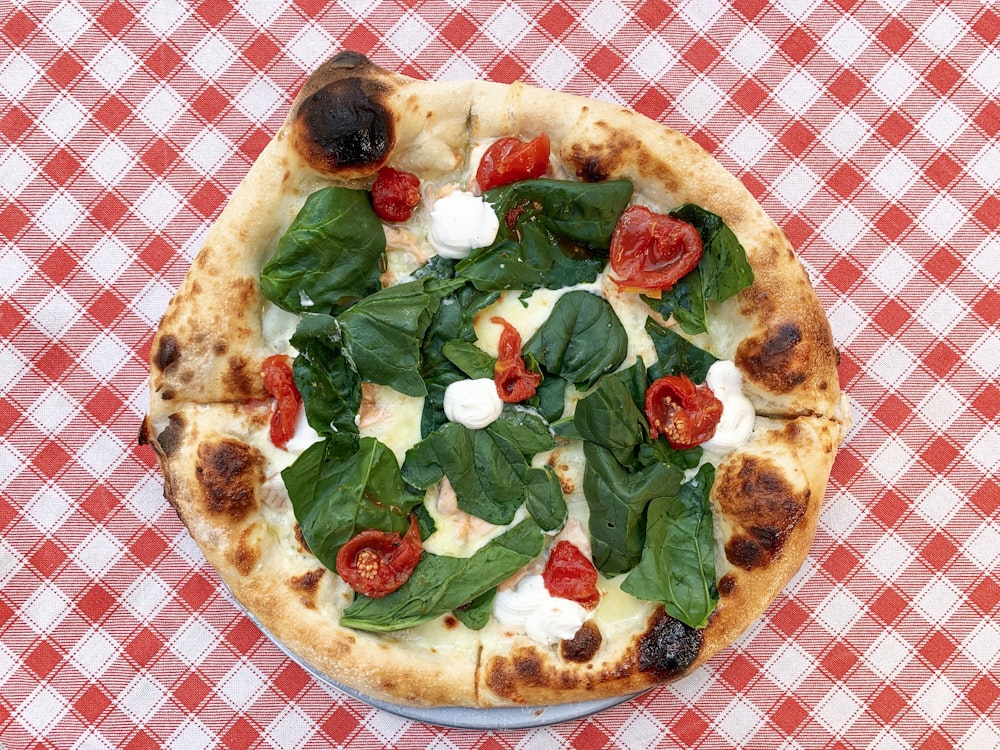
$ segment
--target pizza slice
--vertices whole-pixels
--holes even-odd
[[[849,419],[836,374],[836,354],[825,315],[788,242],[735,177],[684,136],[616,106],[513,84],[420,82],[388,72],[346,52],[317,70],[213,228],[157,332],[151,355],[151,406],[139,439],[153,446],[164,472],[166,496],[235,597],[278,642],[319,673],[367,695],[413,705],[541,705],[626,695],[685,675],[737,638],[766,608],[807,556],[832,463]]]

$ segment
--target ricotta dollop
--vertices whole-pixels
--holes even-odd
[[[719,360],[709,367],[705,382],[723,406],[722,415],[712,438],[702,444],[704,450],[718,454],[728,452],[745,444],[753,430],[755,419],[755,411],[753,405],[743,392],[742,385],[742,374],[731,360]]]
[[[525,633],[531,639],[543,644],[550,645],[574,637],[591,613],[577,602],[551,595],[546,588],[541,575],[527,575],[513,588],[498,591],[494,600],[492,610],[494,617],[507,628]]]
[[[494,242],[499,229],[499,221],[491,206],[481,197],[465,191],[456,190],[436,200],[431,213],[431,222],[428,237],[430,243],[440,256],[451,259],[461,259],[467,257],[472,249],[488,246]]]
[[[444,412],[449,421],[458,423],[470,429],[482,429],[496,420],[503,410],[503,402],[500,398],[494,380],[487,378],[467,379],[454,382],[447,387],[444,396]]]

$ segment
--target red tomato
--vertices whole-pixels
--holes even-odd
[[[508,403],[518,403],[534,396],[542,377],[540,373],[527,370],[525,362],[521,354],[521,338],[517,330],[502,318],[497,316],[491,318],[491,322],[504,326],[498,345],[498,356],[494,370],[494,378],[500,399]]]
[[[691,448],[711,438],[722,415],[722,404],[707,385],[697,386],[685,375],[662,377],[652,383],[646,393],[645,402],[645,411],[650,427],[650,437],[654,439],[660,434],[666,436],[671,446],[677,449]]]
[[[696,267],[702,255],[701,237],[694,226],[669,215],[655,213],[642,206],[631,206],[623,212],[613,232],[610,248],[610,260],[613,276],[620,285],[639,289],[664,291],[672,287],[677,281]]]
[[[274,355],[264,360],[262,367],[265,388],[276,400],[270,423],[270,437],[273,444],[278,447],[284,447],[294,434],[299,410],[302,400],[295,383],[291,363],[291,358],[286,355]]]
[[[420,202],[419,178],[413,174],[388,167],[383,167],[379,172],[372,188],[373,207],[379,217],[385,221],[397,222],[406,221],[412,216],[413,210]]]
[[[537,178],[547,173],[550,154],[550,142],[547,134],[543,133],[537,137],[527,142],[511,137],[500,138],[489,147],[484,154],[477,169],[476,178],[480,190],[484,191],[521,180]]]
[[[422,556],[422,544],[416,516],[411,516],[410,526],[405,536],[395,533],[369,529],[358,533],[339,549],[336,560],[336,572],[355,591],[371,598],[380,598],[396,590],[407,581]]]
[[[548,592],[553,596],[572,600],[589,609],[595,608],[601,598],[596,586],[598,576],[595,566],[576,546],[567,541],[560,541],[554,546],[543,572],[543,581]]]

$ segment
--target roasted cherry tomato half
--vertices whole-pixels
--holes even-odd
[[[500,399],[508,403],[518,403],[534,396],[542,377],[540,373],[528,370],[521,353],[521,337],[517,330],[504,319],[497,316],[491,318],[491,322],[502,325],[504,329],[500,337],[498,347],[498,356],[494,369],[494,379]]]
[[[635,289],[665,291],[696,267],[702,255],[701,237],[693,225],[666,214],[658,214],[642,206],[631,206],[622,213],[612,235],[610,247],[610,260],[612,276],[619,285]]]
[[[271,417],[270,428],[270,437],[273,444],[278,447],[284,447],[294,434],[302,399],[295,383],[291,363],[291,358],[286,355],[274,355],[264,360],[262,367],[265,390],[275,398],[275,407]]]
[[[509,137],[500,138],[487,149],[480,161],[476,174],[476,181],[483,192],[487,190],[521,180],[539,178],[547,172],[550,158],[550,142],[548,136],[544,133],[529,141],[523,141],[517,138]]]
[[[422,556],[422,544],[416,516],[411,516],[409,528],[405,535],[371,529],[360,532],[343,545],[338,552],[336,559],[336,572],[353,590],[371,598],[381,598],[401,587],[409,578]]]
[[[572,600],[589,609],[593,609],[599,603],[600,595],[596,585],[598,576],[594,563],[577,547],[569,541],[559,541],[552,550],[542,575],[544,584],[549,593],[553,596]]]
[[[377,215],[384,221],[399,222],[408,220],[421,199],[419,178],[413,174],[384,166],[379,172],[372,188],[373,207]]]
[[[674,449],[688,449],[701,444],[713,436],[722,414],[722,404],[707,385],[697,386],[685,375],[661,377],[650,385],[645,395],[645,411],[650,429],[650,437],[654,439],[660,434],[664,435]]]

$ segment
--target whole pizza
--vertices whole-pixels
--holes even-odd
[[[233,595],[267,631],[311,668],[364,695],[405,705],[482,707],[555,704],[626,695],[685,676],[735,639],[764,611],[808,555],[834,456],[849,421],[828,321],[787,239],[736,178],[689,138],[619,106],[517,84],[418,81],[381,69],[359,54],[342,52],[310,76],[283,125],[224,208],[162,320],[151,353],[151,406],[139,438],[157,452],[169,501]]]

